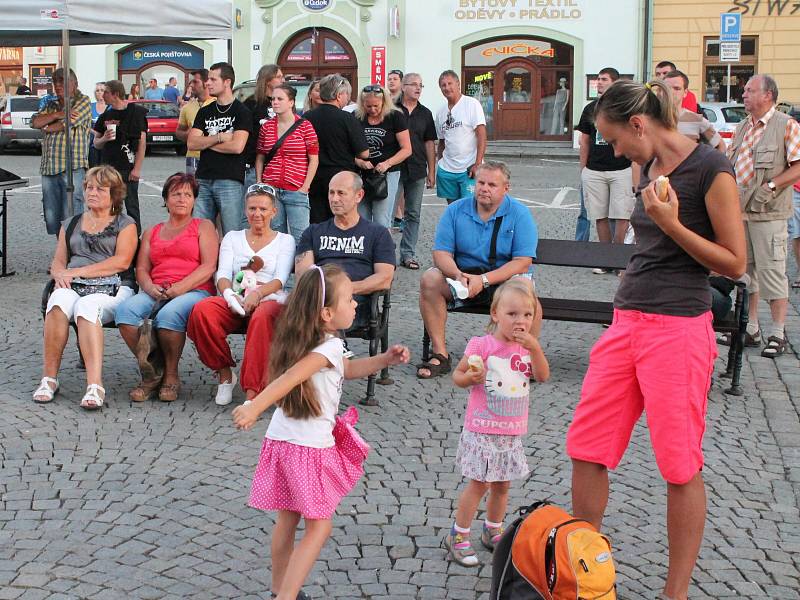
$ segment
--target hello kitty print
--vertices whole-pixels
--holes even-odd
[[[487,371],[484,385],[476,385],[471,388],[465,420],[465,429],[478,433],[513,435],[521,435],[527,432],[528,410],[530,399],[530,378],[532,371],[529,353],[519,344],[505,344],[491,335],[472,338],[467,345],[465,356],[480,355]]]

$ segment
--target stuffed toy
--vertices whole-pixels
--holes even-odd
[[[255,275],[263,268],[264,264],[263,260],[258,256],[253,256],[245,266],[236,274],[232,283],[232,287],[234,292],[244,298],[259,286]]]

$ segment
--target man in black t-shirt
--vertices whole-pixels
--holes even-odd
[[[369,155],[369,148],[362,128],[355,116],[340,109],[348,104],[352,89],[348,80],[336,73],[322,78],[320,82],[319,91],[322,102],[321,106],[304,114],[305,118],[313,125],[319,141],[319,166],[309,191],[310,211],[310,223],[320,223],[332,216],[328,201],[328,190],[330,181],[335,174],[341,171],[358,172],[354,158],[368,159]]]
[[[583,197],[589,220],[595,221],[599,240],[603,242],[612,242],[610,219],[615,221],[614,243],[624,243],[630,216],[634,206],[633,183],[631,163],[626,157],[614,157],[614,148],[605,141],[594,125],[594,113],[597,102],[595,99],[585,107],[576,130],[580,131],[580,160]],[[599,73],[597,80],[598,95],[602,95],[620,76],[615,68],[604,68]],[[603,269],[594,269],[597,274],[608,272]]]
[[[138,233],[142,231],[138,192],[138,188],[146,147],[146,134],[148,129],[147,110],[143,107],[127,101],[124,85],[118,80],[106,81],[103,98],[108,106],[107,110],[99,116],[93,127],[94,145],[101,153],[101,163],[110,165],[117,169],[126,183],[127,189],[125,204],[128,215],[135,220]]]
[[[403,217],[404,223],[400,249],[400,265],[413,270],[419,269],[419,263],[416,257],[416,253],[423,195],[426,185],[430,190],[435,186],[436,172],[436,151],[435,144],[437,137],[435,122],[431,111],[418,101],[423,87],[421,76],[417,73],[407,73],[402,80],[402,91],[397,105],[407,117],[412,149],[412,155],[402,163],[400,184],[405,200]]]
[[[229,63],[216,63],[210,67],[208,78],[208,92],[217,101],[200,108],[187,138],[187,149],[201,152],[195,175],[199,184],[199,192],[195,203],[194,216],[214,221],[219,213],[224,234],[232,230],[239,230],[247,227],[244,209],[243,183],[245,174],[245,157],[244,152],[248,138],[253,128],[251,112],[233,96],[232,89],[235,79],[235,72]]]
[[[329,204],[334,218],[310,226],[302,233],[295,260],[295,273],[298,278],[308,269],[315,265],[335,264],[345,270],[353,283],[353,294],[359,305],[356,321],[360,325],[368,315],[367,296],[376,291],[391,288],[395,267],[395,246],[388,229],[361,217],[358,212],[358,204],[363,198],[362,182],[360,176],[353,172],[343,171],[332,177],[329,186]]]

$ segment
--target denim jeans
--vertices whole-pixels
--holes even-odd
[[[389,228],[392,223],[394,206],[400,178],[400,171],[386,172],[388,191],[387,197],[376,201],[372,201],[365,197],[358,205],[358,212],[364,218]]]
[[[308,195],[298,191],[293,191],[276,188],[278,193],[277,212],[276,216],[272,219],[271,226],[272,229],[283,233],[290,233],[294,238],[297,245],[299,245],[302,234],[309,225],[310,211],[309,199]]]
[[[240,230],[246,228],[246,221],[244,217],[243,200],[243,184],[235,180],[225,179],[212,180],[208,179],[199,179],[199,192],[195,202],[194,217],[209,219],[214,223],[218,213],[221,219],[223,235],[234,230]],[[245,225],[241,225],[244,219]]]
[[[58,235],[62,222],[70,216],[80,214],[84,211],[83,192],[83,185],[85,170],[81,168],[73,170],[73,184],[74,188],[73,199],[73,213],[70,213],[67,197],[67,171],[52,176],[42,175],[42,199],[44,216],[47,234]]]
[[[194,305],[210,295],[207,290],[195,289],[176,297],[167,302],[158,313],[153,321],[153,328],[158,329],[165,329],[180,332],[185,332],[190,314]],[[140,326],[144,318],[147,318],[157,301],[142,290],[135,295],[130,297],[117,307],[115,321],[117,325],[128,325],[136,327]]]
[[[400,185],[404,192],[405,196],[404,224],[400,246],[400,256],[401,262],[405,260],[416,259],[416,247],[418,239],[423,196],[426,180],[426,176],[415,180],[401,180]]]
[[[575,237],[575,241],[589,241],[590,227],[591,224],[588,217],[584,201],[583,188],[582,184],[579,188],[580,204],[580,211],[577,219]]]

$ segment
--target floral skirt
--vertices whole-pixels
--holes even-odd
[[[477,481],[486,482],[509,481],[525,477],[530,472],[522,441],[522,436],[516,435],[502,435],[477,433],[464,429],[461,434],[457,451],[456,462],[460,467],[463,476]]]

